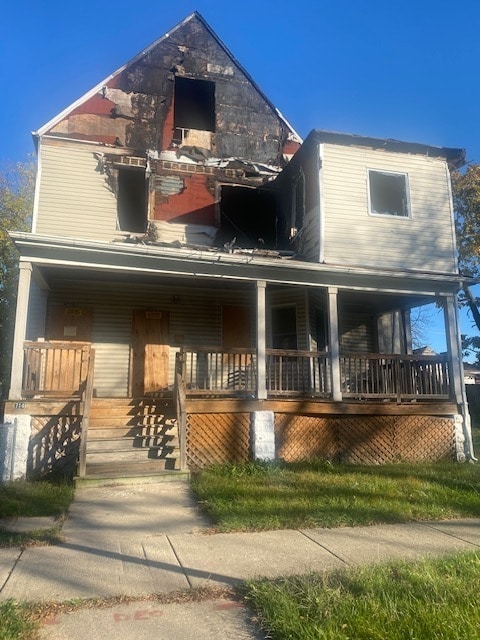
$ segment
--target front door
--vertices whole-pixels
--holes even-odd
[[[132,335],[132,394],[138,397],[147,394],[153,394],[168,389],[169,371],[169,312],[161,311],[137,310],[133,312]]]

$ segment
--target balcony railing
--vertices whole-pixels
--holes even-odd
[[[82,397],[86,388],[91,352],[90,344],[78,342],[24,342],[24,358],[22,392],[23,397],[42,396],[51,396],[60,398],[71,397]]]
[[[253,395],[256,390],[256,362],[255,351],[248,349],[232,349],[226,350],[211,348],[201,348],[189,349],[183,348],[178,355],[181,362],[180,368],[185,385],[187,395]]]
[[[323,352],[299,351],[290,351],[274,349],[267,349],[266,354],[266,386],[268,395],[290,396],[295,395],[307,395],[321,397],[329,397],[331,393],[329,355]]]
[[[445,358],[438,356],[398,355],[367,354],[349,353],[341,355],[341,375],[342,395],[346,398],[370,398],[406,400],[419,399],[448,399],[451,393],[450,374],[448,362]]]

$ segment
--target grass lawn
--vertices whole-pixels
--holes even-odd
[[[36,631],[38,626],[33,617],[31,608],[27,605],[15,603],[11,601],[0,602],[0,640],[29,640],[37,637]]]
[[[480,517],[480,465],[451,463],[371,466],[336,465],[321,461],[317,462],[287,464],[282,462],[233,464],[209,468],[197,474],[192,481],[192,487],[201,505],[211,518],[219,531],[251,531],[268,529],[353,526],[466,517]]]
[[[46,516],[60,517],[65,515],[74,495],[74,488],[71,483],[63,482],[30,482],[18,481],[0,486],[0,518],[7,518]],[[41,531],[32,531],[28,533],[13,533],[0,526],[0,547],[15,546],[23,546],[35,544],[51,544],[58,541],[60,526],[54,526],[50,529]]]
[[[323,575],[313,574],[307,576],[250,582],[246,586],[246,598],[254,608],[262,626],[273,640],[404,640],[478,640],[480,625],[480,610],[477,601],[480,585],[480,553],[468,552],[445,558],[431,559],[413,563],[397,562],[386,565],[372,565]]]

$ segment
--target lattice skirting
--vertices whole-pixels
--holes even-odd
[[[31,423],[32,427],[29,448],[27,466],[27,477],[32,478],[40,477],[52,473],[72,477],[75,473],[79,450],[81,423],[80,417],[74,416],[45,416],[39,417],[33,416]]]
[[[250,428],[250,414],[245,412],[240,414],[187,414],[187,463],[190,469],[200,469],[218,463],[249,461],[251,455]]]
[[[300,461],[315,457],[345,463],[370,464],[381,464],[390,462],[405,461],[417,462],[426,461],[453,460],[455,455],[453,418],[445,418],[430,416],[375,416],[321,417],[275,414],[276,456],[287,461]]]

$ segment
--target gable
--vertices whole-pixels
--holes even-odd
[[[199,14],[194,13],[137,57],[109,77],[71,107],[42,128],[38,133],[89,141],[143,151],[161,152],[185,146],[204,148],[211,157],[222,158],[236,157],[281,166],[283,153],[290,153],[298,146],[299,138]],[[193,108],[185,107],[189,99]],[[194,111],[198,117],[189,116]]]

